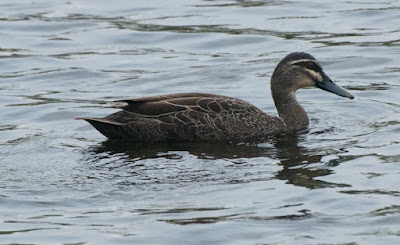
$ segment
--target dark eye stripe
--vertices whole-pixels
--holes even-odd
[[[310,61],[303,61],[305,62],[300,62],[296,63],[296,65],[305,67],[306,68],[312,70],[316,72],[320,72],[322,69],[319,65],[314,62]]]

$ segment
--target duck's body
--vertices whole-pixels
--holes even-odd
[[[242,100],[236,98],[202,93],[182,93],[159,96],[139,98],[130,100],[124,100],[128,105],[121,107],[122,110],[101,119],[95,118],[84,118],[103,134],[109,138],[114,139],[119,139],[134,140],[139,142],[160,141],[235,141],[261,137],[272,134],[285,131],[286,127],[285,123],[279,118],[268,115],[256,107]]]
[[[271,88],[275,104],[280,117],[270,116],[251,104],[236,98],[211,94],[197,93],[185,93],[146,97],[120,101],[128,104],[116,107],[122,110],[103,118],[81,118],[92,124],[97,130],[110,139],[125,140],[136,142],[156,142],[171,141],[175,142],[196,141],[247,141],[255,139],[262,139],[274,134],[302,129],[308,127],[308,116],[296,99],[295,92],[298,88],[313,85],[345,97],[354,98],[350,94],[336,85],[325,75],[317,62],[311,55],[303,53],[291,53],[280,62],[275,70],[271,80]]]

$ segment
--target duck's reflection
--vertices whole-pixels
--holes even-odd
[[[299,146],[299,134],[290,134],[279,138],[274,141],[274,146],[277,150],[277,159],[279,159],[283,169],[275,174],[277,179],[286,180],[290,184],[301,186],[313,189],[318,188],[322,188],[336,186],[336,184],[314,179],[317,177],[328,175],[332,173],[332,171],[324,165],[321,162],[322,155],[316,154],[311,150],[304,147]],[[311,166],[315,164],[315,168]]]
[[[241,144],[237,145],[231,144],[203,143],[162,144],[144,145],[133,145],[111,141],[105,141],[100,146],[94,147],[90,150],[93,162],[99,158],[109,157],[111,158],[122,154],[125,158],[124,164],[136,162],[141,160],[161,157],[171,159],[182,159],[182,151],[193,155],[200,159],[247,159],[263,157],[279,160],[282,169],[275,174],[275,178],[282,180],[286,180],[288,184],[306,187],[312,189],[339,186],[337,184],[315,179],[317,177],[328,175],[332,172],[327,166],[321,163],[322,155],[315,154],[312,150],[299,146],[299,134],[286,134],[286,135],[269,139],[266,143],[260,144]]]
[[[272,154],[276,154],[276,150],[270,145],[272,147],[260,147],[256,145],[239,144],[239,145],[230,144],[214,143],[160,143],[151,145],[149,144],[144,145],[123,143],[112,141],[105,141],[100,146],[92,148],[93,153],[102,153],[107,152],[110,154],[117,154],[124,153],[131,159],[140,160],[153,158],[157,158],[161,156],[173,159],[179,159],[182,157],[177,152],[185,151],[201,159],[226,159],[249,158],[264,156],[268,156]]]

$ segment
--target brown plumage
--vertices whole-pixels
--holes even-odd
[[[108,138],[118,140],[127,140],[135,142],[157,142],[170,141],[174,142],[195,141],[250,141],[262,139],[274,134],[302,129],[308,126],[308,115],[296,100],[295,91],[300,88],[313,85],[345,97],[353,98],[353,96],[333,83],[325,74],[317,61],[311,55],[304,53],[291,53],[280,62],[275,70],[271,80],[271,88],[275,104],[280,117],[269,116],[258,108],[242,100],[236,98],[218,95],[201,93],[185,93],[146,97],[117,101],[126,103],[126,105],[116,107],[122,110],[102,118],[79,118],[87,121]]]

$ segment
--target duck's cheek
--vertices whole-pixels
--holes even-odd
[[[300,78],[295,85],[295,90],[302,88],[311,86],[315,86],[315,82],[316,83],[313,78],[306,76],[304,76]]]

